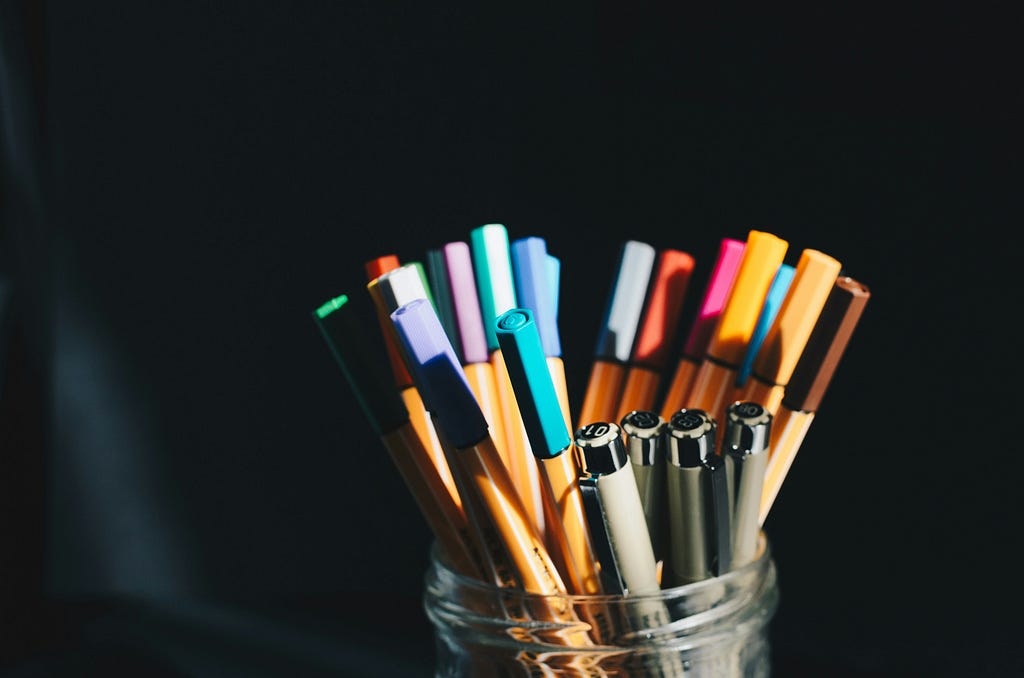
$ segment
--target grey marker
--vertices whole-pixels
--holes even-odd
[[[732,551],[727,470],[724,460],[715,453],[717,423],[705,411],[697,409],[682,409],[673,414],[666,428],[668,505],[671,548],[669,562],[671,585],[682,585],[722,574],[730,569]]]
[[[759,511],[768,457],[772,414],[756,402],[748,401],[736,401],[727,408],[721,450],[726,462],[732,522],[732,567],[737,568],[752,562],[756,556],[760,530]]]
[[[665,503],[665,464],[664,433],[665,421],[658,413],[645,410],[634,410],[623,417],[619,425],[625,436],[625,444],[633,470],[634,477],[644,511],[646,523],[654,551],[656,560],[663,560],[666,537]]]

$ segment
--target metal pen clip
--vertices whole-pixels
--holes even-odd
[[[592,546],[599,565],[599,575],[605,594],[623,594],[627,592],[620,571],[605,519],[605,513],[598,488],[599,476],[582,476],[578,479],[585,517],[588,525]]]

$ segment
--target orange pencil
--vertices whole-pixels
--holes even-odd
[[[617,413],[613,421],[619,422],[632,411],[649,411],[654,407],[665,368],[668,362],[679,323],[679,315],[695,263],[693,257],[685,252],[667,248],[659,253],[656,271],[643,315],[642,324],[632,352],[631,359]]]
[[[616,415],[622,395],[627,369],[657,253],[651,245],[630,239],[621,248],[617,273],[608,300],[595,351],[578,423],[574,430],[591,423],[612,421]]]
[[[737,391],[735,381],[747,347],[756,325],[764,299],[778,268],[783,262],[789,242],[767,232],[750,230],[736,276],[727,300],[708,345],[705,358],[695,376],[691,391],[687,397],[687,408],[702,409],[717,421],[725,421],[726,407],[736,399]]]
[[[717,256],[703,293],[700,307],[692,323],[670,384],[662,400],[661,415],[667,422],[680,409],[688,406],[688,396],[695,376],[703,360],[715,326],[727,299],[739,267],[745,245],[741,240],[726,238],[721,240]]]
[[[407,407],[414,428],[434,462],[438,474],[456,501],[461,501],[433,423],[425,407],[418,389],[413,382],[407,367],[407,361],[390,317],[391,311],[411,299],[420,298],[429,299],[420,273],[414,262],[384,272],[367,284],[367,290],[377,310],[378,318],[386,319],[383,329],[385,345],[391,344],[401,370],[393,364],[393,369],[402,399]],[[403,376],[407,381],[397,382]]]
[[[763,342],[755,357],[750,378],[742,388],[739,400],[756,402],[774,415],[779,407],[787,384],[825,302],[841,270],[841,262],[815,249],[804,249],[798,261],[793,279]]]
[[[769,460],[766,470],[760,506],[759,521],[763,525],[797,453],[813,421],[844,352],[871,296],[870,290],[863,284],[847,276],[839,276],[835,282],[793,372],[774,421],[771,435]]]
[[[507,443],[507,453],[512,479],[522,498],[527,511],[541,535],[545,535],[545,520],[542,483],[539,469],[531,449],[504,360],[495,332],[495,321],[500,314],[517,306],[511,264],[510,248],[507,230],[502,224],[487,224],[472,230],[470,234],[470,244],[490,362],[494,369]]]

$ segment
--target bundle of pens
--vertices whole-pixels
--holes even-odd
[[[345,296],[329,300],[312,315],[432,530],[448,568],[496,587],[544,595],[589,594],[645,595],[718,576],[751,562],[757,555],[764,522],[870,295],[867,287],[841,273],[841,263],[818,250],[804,249],[794,267],[783,263],[789,244],[771,233],[751,230],[745,241],[724,238],[678,357],[672,347],[695,263],[691,254],[628,240],[622,249],[581,410],[572,420],[557,322],[560,264],[539,236],[510,241],[505,226],[490,224],[471,230],[469,242],[455,241],[428,252],[424,262],[401,263],[393,254],[366,262],[367,289],[375,307],[394,378],[368,353],[364,333]],[[600,643],[609,630],[593,619],[563,641],[576,647]],[[564,621],[573,612],[553,603],[545,610],[522,610],[525,617]],[[645,624],[670,622],[657,609],[645,611]]]

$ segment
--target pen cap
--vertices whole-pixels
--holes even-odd
[[[496,333],[512,384],[515,397],[533,453],[540,458],[552,458],[570,446],[571,442],[562,414],[556,390],[549,371],[534,317],[530,310],[517,308],[507,311],[499,316],[496,323]]]
[[[768,333],[772,326],[788,291],[796,270],[793,266],[782,264],[778,269],[764,301],[757,322],[746,351],[743,363],[738,371],[736,382],[737,386],[742,386],[750,375],[755,360],[758,356]]]
[[[532,311],[536,329],[539,334],[544,356],[561,357],[561,346],[557,327],[554,301],[549,288],[550,282],[549,260],[545,240],[539,237],[528,237],[515,240],[511,246],[511,256],[517,303],[519,307]]]
[[[625,415],[620,422],[620,427],[625,436],[626,448],[633,465],[652,466],[660,462],[663,454],[664,420],[660,415],[654,412],[645,410],[633,410]]]
[[[439,423],[439,427],[453,446],[461,448],[477,444],[489,434],[487,422],[471,390],[462,368],[433,308],[426,299],[415,299],[397,309],[390,315],[409,358],[410,369],[426,408]]]
[[[325,303],[313,312],[313,317],[335,359],[353,390],[361,407],[378,436],[396,429],[409,419],[409,414],[399,394],[386,377],[381,365],[375,358],[367,341],[365,328],[356,320],[347,295],[341,295]]]
[[[687,337],[682,354],[699,360],[703,359],[709,342],[714,331],[714,327],[726,303],[745,248],[745,241],[725,237],[720,243],[719,250],[712,270],[703,293],[699,310]]]
[[[427,281],[426,290],[428,294],[432,293],[434,306],[443,327],[453,346],[457,355],[461,361],[465,362],[463,351],[461,347],[461,337],[458,330],[452,295],[451,286],[443,251],[437,248],[428,250],[425,256]]]
[[[496,350],[498,346],[494,325],[497,316],[517,305],[514,287],[507,228],[501,224],[487,224],[472,230],[470,234],[470,242],[484,328],[488,346],[491,351]]]
[[[373,280],[379,277],[379,276],[400,266],[400,261],[396,255],[392,254],[388,254],[369,260],[364,263],[364,267],[368,280]]]
[[[621,431],[615,423],[609,422],[594,422],[581,427],[575,432],[574,441],[582,457],[581,462],[582,471],[586,474],[593,476],[611,474],[629,464],[629,457],[622,440]]]
[[[616,360],[625,364],[630,358],[656,255],[655,249],[648,244],[632,240],[626,242],[622,247],[616,276],[595,350],[595,357],[599,359]]]
[[[871,296],[869,288],[849,276],[839,276],[836,280],[793,372],[782,401],[786,408],[796,411],[816,412],[844,352]]]
[[[462,349],[462,358],[467,363],[482,363],[488,360],[488,346],[481,311],[481,304],[477,288],[469,245],[461,241],[446,243],[443,249],[452,297],[454,317]]]
[[[668,463],[681,468],[692,468],[700,466],[715,456],[716,430],[716,421],[702,409],[681,409],[673,414],[666,427],[666,459]]]
[[[636,364],[658,370],[663,369],[668,361],[679,323],[679,315],[695,263],[691,255],[680,250],[666,249],[658,254],[657,267],[651,283],[641,325],[632,351],[632,361]]]
[[[417,262],[411,262],[383,274],[377,278],[377,285],[386,310],[389,315],[403,305],[415,299],[430,299],[425,282],[425,275],[422,271],[422,265]]]
[[[759,404],[752,401],[736,401],[727,407],[722,442],[722,451],[735,456],[748,456],[761,453],[767,450],[770,438],[771,413]]]

